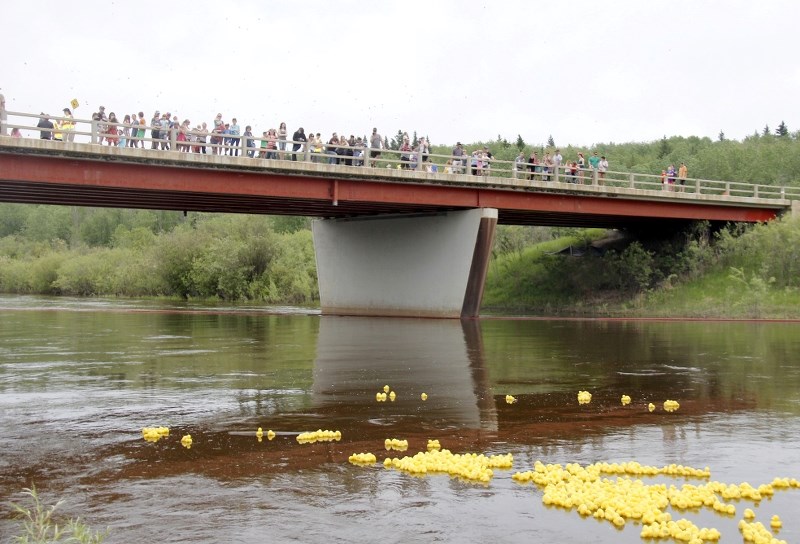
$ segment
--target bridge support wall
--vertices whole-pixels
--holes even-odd
[[[349,219],[329,219],[315,220],[312,225],[316,257],[322,314],[397,316],[463,318],[476,317],[479,312],[497,218],[497,209],[485,208],[428,215],[389,216]]]

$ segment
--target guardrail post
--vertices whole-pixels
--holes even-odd
[[[695,182],[695,193],[697,194],[701,194],[701,184],[699,179],[696,179]]]
[[[96,144],[98,140],[98,125],[97,121],[93,120],[91,122],[90,133],[91,131],[90,138],[90,143],[92,144]]]
[[[559,182],[559,174],[560,166],[559,164],[555,164],[554,169],[554,180],[556,183]]]
[[[599,179],[598,169],[594,168],[592,170],[592,185],[597,186],[598,184],[598,177]]]
[[[759,185],[755,184],[757,185],[754,185],[754,198],[758,198],[759,196]]]
[[[174,150],[173,151],[177,150],[177,145],[176,147],[177,139],[177,129],[175,128],[170,128],[169,130],[170,150]]]
[[[725,190],[723,194],[726,196],[730,196],[730,182],[726,182],[725,185]]]
[[[785,186],[782,186],[780,192],[781,199],[785,199],[785,196],[786,190]]]
[[[304,144],[304,161],[309,163],[311,159],[310,154],[311,156],[311,147],[308,142],[307,140]]]
[[[632,171],[629,175],[629,185],[631,189],[635,188],[635,179],[634,174]]]

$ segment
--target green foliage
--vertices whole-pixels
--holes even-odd
[[[15,516],[19,521],[21,534],[14,536],[12,541],[21,544],[45,544],[65,542],[71,542],[81,544],[101,544],[109,532],[95,532],[79,518],[62,519],[55,511],[64,503],[60,501],[53,505],[45,506],[42,502],[35,487],[23,489],[23,494],[29,497],[25,504],[11,503]]]
[[[307,217],[297,216],[272,216],[272,227],[275,232],[280,233],[291,233],[303,230],[309,229],[311,220]]]
[[[747,314],[757,318],[761,317],[763,309],[763,305],[769,292],[770,285],[775,282],[775,277],[767,277],[763,274],[753,274],[748,278],[744,270],[733,267],[729,276],[734,284],[729,288],[728,293],[730,299],[734,301],[734,305],[744,306]]]

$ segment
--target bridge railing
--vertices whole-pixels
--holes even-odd
[[[385,149],[373,150],[365,143],[361,146],[345,146],[323,142],[304,142],[286,141],[286,151],[266,148],[264,137],[225,134],[173,128],[157,138],[153,137],[153,129],[160,131],[160,127],[54,116],[46,116],[55,124],[52,129],[36,126],[43,115],[9,111],[0,133],[9,134],[16,128],[21,137],[58,139],[65,143],[86,143],[127,147],[135,144],[141,151],[166,150],[184,153],[224,155],[236,155],[264,162],[265,167],[282,160],[320,163],[345,167],[370,167],[403,180],[414,181],[419,177],[400,172],[424,172],[424,180],[461,181],[520,187],[556,188],[560,190],[578,189],[582,187],[611,187],[661,192],[666,195],[675,193],[770,199],[800,199],[800,188],[762,184],[689,178],[682,182],[676,177],[669,179],[661,175],[615,171],[600,172],[590,168],[573,170],[569,165],[547,167],[521,162],[484,158],[465,151],[461,158],[443,154]],[[137,132],[143,128],[145,133],[140,137]],[[234,146],[229,138],[234,138],[238,141]]]

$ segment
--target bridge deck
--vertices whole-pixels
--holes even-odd
[[[497,208],[499,224],[592,226],[622,228],[674,221],[708,220],[715,221],[767,221],[791,207],[791,201],[774,187],[755,192],[762,196],[732,196],[723,192],[724,182],[690,183],[686,192],[663,191],[660,183],[635,178],[633,174],[609,172],[604,185],[425,172],[421,171],[335,165],[303,161],[284,161],[131,148],[106,147],[92,144],[0,137],[0,201],[11,202],[151,209],[295,215],[342,218],[381,214],[423,214],[482,207]]]

